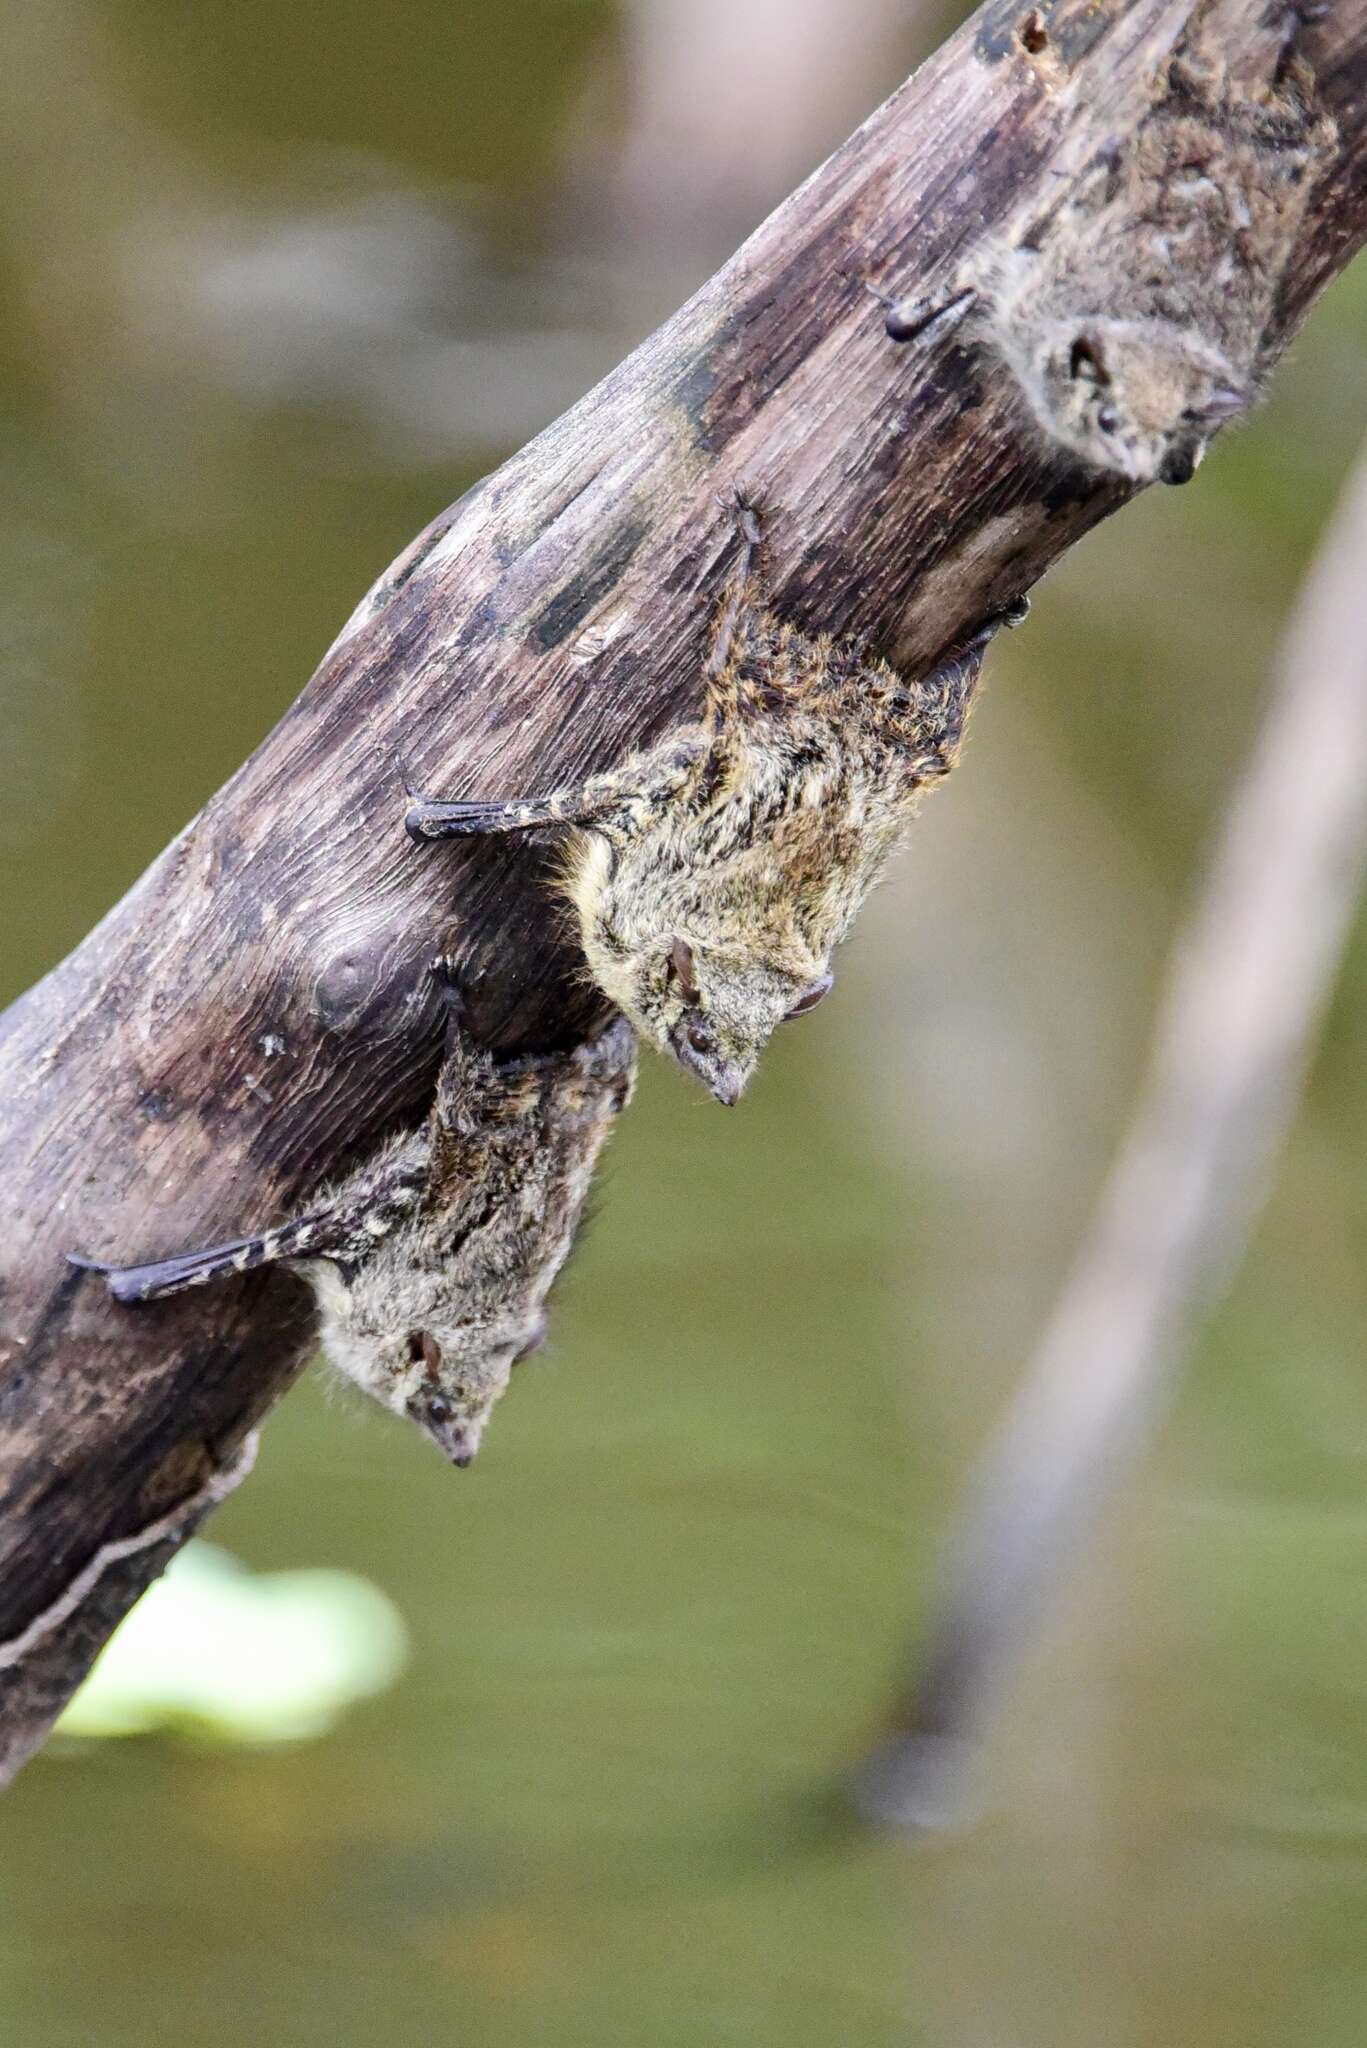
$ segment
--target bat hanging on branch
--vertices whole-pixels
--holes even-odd
[[[497,1062],[471,1042],[462,1024],[463,1000],[441,958],[430,969],[448,1004],[445,1049],[431,1114],[420,1131],[395,1137],[344,1180],[313,1197],[307,1214],[252,1237],[125,1268],[71,1254],[68,1263],[104,1274],[114,1299],[129,1306],[162,1301],[187,1290],[277,1262],[310,1281],[317,1299],[322,1347],[336,1369],[382,1406],[413,1421],[457,1467],[473,1461],[493,1407],[507,1388],[513,1368],[545,1342],[545,1298],[571,1247],[598,1152],[631,1091],[635,1068],[635,1038],[624,1019],[572,1052]]]
[[[955,665],[1066,548],[1131,495],[1137,480],[1046,430],[1000,340],[1006,302],[987,252],[1022,247],[1020,222],[1053,215],[1054,261],[1091,216],[1077,193],[1107,151],[1125,166],[1170,84],[1168,65],[1191,23],[1191,0],[1062,0],[1055,6],[982,8],[629,361],[415,540],[365,599],[295,704],[238,773],[74,953],[0,1019],[0,1187],[7,1221],[0,1266],[0,1776],[31,1755],[115,1622],[246,1463],[249,1433],[306,1356],[309,1297],[278,1264],[132,1311],[64,1257],[75,1250],[120,1262],[261,1235],[423,1122],[442,1057],[423,967],[440,951],[469,997],[465,1029],[495,1060],[565,1053],[599,1033],[617,1001],[677,1053],[679,1034],[720,1094],[738,1085],[774,1014],[749,1004],[749,1040],[727,1049],[716,959],[732,934],[644,927],[649,975],[591,980],[556,896],[555,853],[538,834],[480,835],[420,851],[405,837],[398,761],[433,802],[525,803],[655,759],[705,718],[709,661],[736,568],[735,493],[763,510],[765,630],[919,686]],[[1289,61],[1308,67],[1334,146],[1307,143],[1304,202],[1284,234],[1257,363],[1258,378],[1367,231],[1367,8],[1345,3],[1316,20],[1269,19],[1263,0],[1228,0],[1201,10],[1227,76],[1272,91]],[[870,297],[937,304],[969,277],[984,304],[979,315],[899,347]],[[1204,242],[1170,249],[1170,320],[1209,303]],[[1096,387],[1123,358],[1105,328],[1076,370],[1101,433]],[[840,918],[817,927],[795,1003],[816,998]],[[1107,205],[1117,232],[1140,185],[1121,176]],[[596,884],[580,889],[584,924],[607,900]],[[652,1010],[655,972],[667,959],[672,980]]]
[[[574,788],[540,799],[503,803],[414,800],[405,823],[415,840],[548,830],[567,839],[563,879],[589,967],[601,992],[726,1106],[734,1106],[775,1026],[809,1013],[832,987],[831,956],[909,824],[920,794],[954,767],[985,649],[998,628],[1024,616],[1024,603],[984,623],[922,682],[901,676],[855,641],[807,637],[772,613],[756,586],[755,556],[762,540],[758,513],[737,501],[743,556],[704,669],[706,718],[670,732],[653,748]]]

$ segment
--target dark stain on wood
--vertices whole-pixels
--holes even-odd
[[[643,511],[635,510],[622,516],[610,532],[602,537],[586,564],[566,583],[532,619],[529,635],[536,646],[547,653],[574,633],[593,609],[615,588],[651,528]]]

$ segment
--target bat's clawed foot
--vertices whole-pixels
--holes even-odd
[[[450,837],[477,836],[490,829],[490,814],[501,816],[503,807],[479,803],[449,802],[425,796],[406,785],[409,805],[404,818],[404,827],[410,839],[419,844]]]
[[[455,961],[449,955],[438,953],[428,963],[427,972],[442,1001],[451,1024],[458,1024],[465,1016],[466,1004],[464,989],[459,978]]]
[[[974,639],[990,640],[999,630],[1015,628],[1025,620],[1031,608],[1028,596],[1021,595],[987,617],[979,628]]]
[[[410,785],[405,778],[404,791],[409,803],[404,818],[404,827],[409,838],[419,845],[434,837],[443,836],[440,831],[432,829],[435,822],[433,812],[439,808],[433,800],[424,796]]]
[[[1030,604],[1028,597],[1021,596],[983,617],[979,624],[955,643],[945,661],[954,662],[981,654],[1001,630],[1013,628],[1021,623],[1029,614]]]
[[[921,338],[951,332],[968,313],[977,301],[978,293],[973,287],[963,287],[947,298],[924,297],[907,301],[897,300],[867,281],[864,287],[884,310],[884,327],[889,339],[896,343],[905,344]]]
[[[988,646],[1001,630],[1014,627],[1024,620],[1030,609],[1028,597],[1021,596],[983,618],[975,628],[963,635],[937,665],[934,674],[941,679],[961,678],[966,673],[974,675],[981,664]]]
[[[65,1255],[67,1265],[98,1275],[103,1280],[112,1299],[125,1306],[139,1305],[149,1298],[149,1282],[155,1276],[153,1267],[124,1267],[90,1258],[79,1254],[69,1253]]]
[[[758,507],[744,492],[740,485],[734,483],[719,495],[719,503],[731,518],[738,534],[749,552],[760,546],[762,539],[762,527]]]
[[[762,521],[758,506],[739,484],[732,483],[717,494],[717,503],[730,520],[742,549],[737,579],[743,587],[750,575],[756,554],[763,541]]]

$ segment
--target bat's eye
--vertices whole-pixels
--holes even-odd
[[[785,1020],[792,1020],[807,1014],[817,1006],[829,992],[833,984],[834,978],[832,974],[827,973],[805,991],[785,1013]]]
[[[1183,422],[1209,428],[1231,418],[1244,409],[1247,402],[1245,394],[1237,387],[1222,385],[1215,388],[1203,404],[1190,406],[1184,409],[1181,415]]]
[[[714,1032],[704,1022],[694,1021],[688,1025],[686,1033],[687,1041],[693,1051],[701,1055],[710,1054],[716,1050],[716,1040]]]
[[[450,1402],[439,1396],[430,1400],[426,1406],[426,1419],[431,1426],[443,1429],[453,1418],[454,1411]]]
[[[1096,417],[1098,426],[1101,431],[1108,434],[1116,432],[1120,428],[1121,420],[1118,410],[1112,406],[1103,406],[1097,413]]]

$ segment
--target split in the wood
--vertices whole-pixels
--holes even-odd
[[[105,1575],[116,1566],[164,1545],[178,1544],[190,1535],[207,1513],[222,1502],[252,1471],[258,1446],[258,1431],[250,1430],[227,1465],[215,1468],[195,1492],[136,1532],[101,1545],[50,1604],[16,1636],[0,1644],[0,1672],[14,1670],[33,1658],[84,1606]]]
[[[505,801],[412,801],[405,822],[415,840],[553,828],[565,834],[559,885],[575,910],[582,946],[595,982],[641,1033],[698,1077],[724,1106],[736,1103],[776,1025],[810,1011],[832,985],[831,956],[909,826],[919,793],[954,767],[986,647],[997,630],[1024,616],[1023,601],[989,618],[923,680],[906,679],[856,640],[808,636],[778,616],[767,601],[756,563],[761,535],[756,509],[737,496],[731,508],[742,545],[704,666],[704,715],[602,775],[543,796]]]
[[[513,1367],[544,1341],[546,1296],[571,1247],[599,1149],[632,1090],[635,1038],[622,1019],[574,1052],[497,1063],[467,1035],[449,966],[439,959],[431,970],[447,1001],[446,1049],[433,1108],[423,1130],[394,1139],[301,1217],[257,1236],[143,1265],[110,1268],[80,1257],[72,1262],[102,1272],[115,1298],[129,1305],[149,1302],[268,1263],[283,1263],[310,1281],[320,1309],[322,1346],[334,1367],[388,1409],[413,1419],[456,1466],[469,1465]]]

